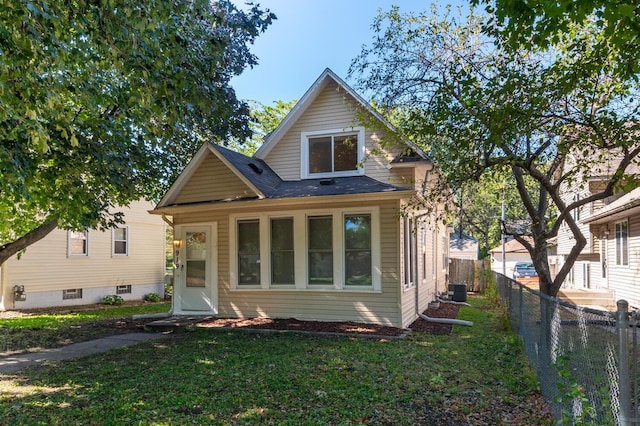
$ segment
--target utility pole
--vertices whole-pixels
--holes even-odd
[[[506,277],[506,267],[505,244],[505,182],[503,181],[502,195],[501,218],[501,234],[502,256],[502,274]]]

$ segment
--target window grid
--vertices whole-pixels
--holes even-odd
[[[82,299],[82,289],[67,289],[62,291],[62,296],[63,300],[80,299]]]
[[[117,286],[116,287],[116,294],[131,294],[132,292],[132,286],[130,285],[119,285]]]

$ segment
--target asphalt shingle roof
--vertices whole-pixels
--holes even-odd
[[[268,198],[289,198],[338,195],[389,192],[407,190],[405,188],[381,182],[366,176],[339,177],[316,179],[308,179],[297,181],[283,181],[264,161],[246,156],[218,145],[214,145],[215,149],[232,165]]]

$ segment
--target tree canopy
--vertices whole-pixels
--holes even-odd
[[[121,220],[114,208],[140,198],[157,198],[179,172],[204,139],[222,141],[232,135],[241,138],[250,135],[248,105],[238,100],[229,84],[232,77],[258,61],[248,48],[276,16],[255,6],[247,11],[238,10],[229,0],[110,1],[98,2],[88,0],[24,2],[0,0],[0,176],[3,186],[0,196],[0,263],[55,228],[109,227]]]
[[[274,101],[272,105],[264,105],[257,101],[251,100],[246,100],[250,107],[250,128],[252,132],[252,137],[248,140],[233,140],[231,144],[231,148],[246,155],[251,156],[262,145],[264,137],[277,128],[283,119],[296,104],[297,100],[286,101],[278,100]]]
[[[541,291],[554,296],[587,242],[571,212],[575,209],[613,194],[614,188],[628,181],[627,167],[636,161],[640,147],[635,141],[640,125],[637,87],[623,75],[614,73],[616,58],[601,63],[599,73],[594,73],[590,56],[575,53],[587,52],[598,43],[597,33],[589,27],[577,27],[555,41],[552,50],[526,51],[507,43],[500,32],[484,32],[488,25],[487,18],[473,14],[463,17],[452,17],[451,12],[403,13],[396,7],[387,12],[381,12],[373,24],[375,34],[372,41],[353,62],[350,71],[359,86],[373,93],[376,104],[402,113],[396,114],[399,130],[424,148],[438,162],[454,192],[483,177],[509,170],[511,174],[508,184],[517,191],[526,215],[509,230],[529,251],[540,277]],[[555,279],[550,276],[546,241],[555,236],[563,223],[571,230],[575,244]],[[562,191],[583,188],[595,165],[609,163],[611,178],[603,190],[588,197],[567,201]],[[533,237],[532,244],[525,238],[525,234]]]
[[[562,0],[540,0],[536,1],[514,0],[472,0],[472,4],[485,4],[487,12],[495,18],[488,22],[486,28],[490,31],[499,30],[505,39],[514,46],[529,48],[536,46],[545,49],[557,44],[565,34],[574,33],[576,27],[590,26],[593,31],[594,43],[589,50],[580,52],[589,55],[595,71],[603,64],[602,60],[609,61],[614,58],[612,65],[616,73],[628,77],[635,77],[640,71],[640,52],[637,48],[640,37],[640,6],[637,1],[623,0],[596,0],[584,1]]]

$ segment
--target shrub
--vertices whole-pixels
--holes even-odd
[[[117,295],[108,295],[103,297],[102,302],[103,304],[112,305],[121,305],[124,301],[124,300],[121,296]]]
[[[161,298],[158,294],[154,293],[147,293],[149,294],[145,294],[143,298],[145,301],[152,302],[158,302],[162,299]]]

